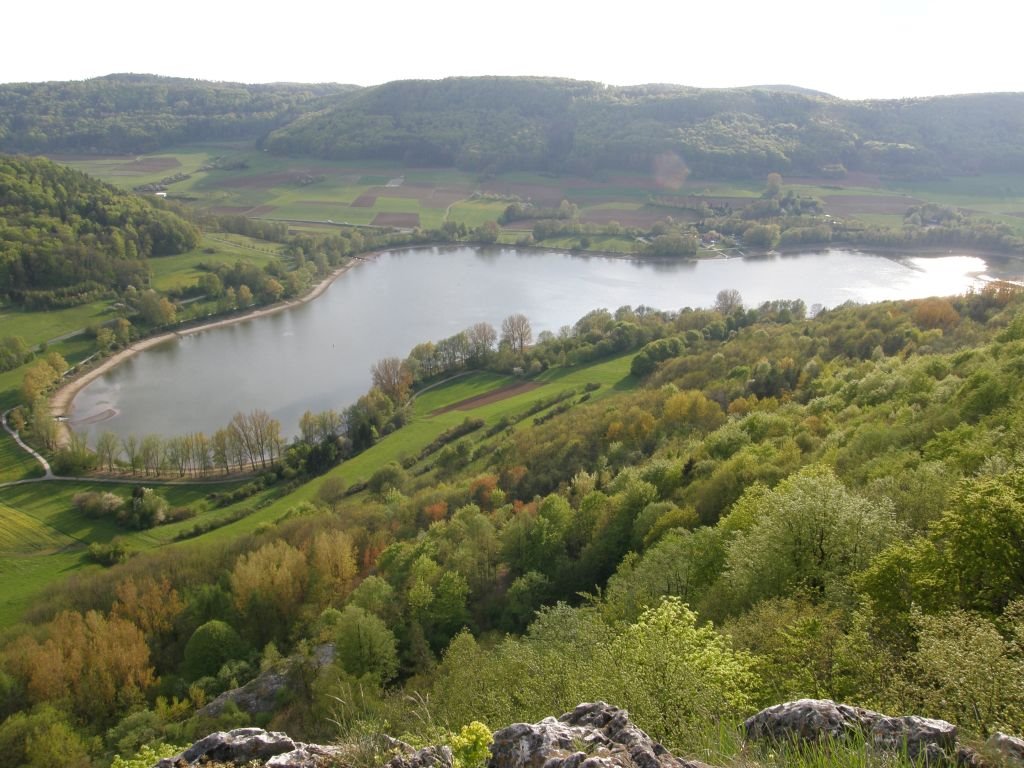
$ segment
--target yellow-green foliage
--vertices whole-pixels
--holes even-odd
[[[479,768],[487,763],[490,756],[489,748],[493,741],[493,736],[489,728],[481,722],[474,721],[462,727],[458,733],[451,736],[450,743],[456,768]]]
[[[688,731],[707,722],[734,719],[753,710],[759,686],[751,655],[732,650],[724,637],[707,625],[697,627],[697,615],[677,599],[667,598],[629,625],[610,626],[592,609],[573,609],[563,606],[541,612],[524,639],[509,638],[490,650],[482,647],[468,635],[459,635],[447,651],[432,696],[442,721],[453,723],[481,716],[496,722],[530,721],[572,709],[581,701],[606,700],[626,708],[653,737],[678,747],[688,743]]]

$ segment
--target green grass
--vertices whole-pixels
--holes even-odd
[[[216,156],[232,156],[238,154],[237,150],[209,147],[191,147],[175,151],[164,152],[139,157],[144,162],[156,159],[168,161],[168,167],[160,170],[146,170],[144,165],[135,162],[136,158],[132,156],[55,158],[60,162],[120,187],[128,189],[138,186],[158,182],[164,178],[180,173],[193,175],[199,173],[199,168]],[[189,190],[191,179],[171,186],[170,190],[172,194],[180,194]]]
[[[44,311],[26,311],[10,306],[0,307],[0,327],[3,335],[20,335],[31,347],[51,340],[71,332],[111,320],[113,316],[109,311],[109,301],[99,301],[74,307]]]
[[[220,233],[209,233],[203,237],[199,247],[183,254],[154,258],[149,261],[152,272],[152,286],[158,290],[163,291],[194,285],[204,271],[197,268],[197,264],[216,265],[232,265],[238,261],[248,261],[261,268],[276,259],[280,250],[277,245],[237,235]]]
[[[4,554],[49,551],[76,543],[74,539],[67,536],[38,519],[0,502],[0,553]]]
[[[467,200],[455,203],[449,209],[449,220],[463,223],[468,227],[476,227],[487,221],[496,221],[502,214],[509,204],[499,201],[477,200]]]
[[[858,213],[849,217],[870,225],[886,229],[902,229],[904,221],[904,216],[899,214]]]
[[[440,384],[418,396],[415,401],[415,412],[418,417],[426,417],[435,410],[494,390],[518,380],[511,376],[494,372],[475,372],[444,383]]]
[[[1017,205],[1024,209],[1024,174],[1016,173],[1005,174],[982,174],[974,176],[957,177],[936,181],[892,184],[893,188],[915,196],[924,198],[937,202],[946,202],[951,204],[970,205],[985,203]]]
[[[41,465],[30,455],[19,447],[14,440],[6,431],[0,428],[0,483],[8,482],[41,476],[43,472]]]
[[[142,551],[170,543],[179,532],[191,528],[197,521],[219,518],[231,513],[233,507],[205,512],[195,518],[143,531],[127,531],[111,521],[88,519],[75,510],[72,501],[75,494],[84,491],[109,491],[124,497],[130,497],[132,484],[102,484],[79,481],[71,482],[52,481],[0,488],[0,627],[16,622],[38,593],[53,582],[85,569],[95,568],[85,558],[88,543],[105,543],[116,537],[123,539],[130,550]],[[166,498],[172,507],[194,505],[214,489],[233,488],[237,483],[222,485],[188,485],[158,486],[158,492]],[[241,505],[257,504],[258,496],[245,500]]]
[[[87,564],[83,559],[84,547],[76,546],[45,555],[5,554],[0,558],[0,627],[7,627],[17,623],[38,595],[51,584],[73,574],[96,568]]]
[[[610,210],[634,211],[639,210],[645,207],[645,203],[637,202],[615,201],[589,205],[580,212],[584,215],[589,212],[593,211]]]

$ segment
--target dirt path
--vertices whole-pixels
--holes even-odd
[[[8,432],[20,448],[27,452],[37,460],[43,468],[45,473],[43,477],[39,478],[32,478],[28,481],[37,481],[55,478],[50,465],[45,458],[29,446],[20,438],[19,432],[9,426],[7,419],[11,409],[9,409],[0,416],[0,420],[3,424],[3,428]],[[8,485],[27,481],[16,481],[13,483],[8,483],[0,484],[0,488]]]

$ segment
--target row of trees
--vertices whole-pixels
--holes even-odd
[[[151,434],[140,439],[132,434],[120,439],[115,433],[106,431],[99,434],[94,448],[95,462],[99,468],[112,472],[124,467],[134,475],[141,473],[147,476],[171,473],[180,476],[207,476],[218,472],[226,474],[232,471],[257,471],[269,469],[282,457],[285,441],[280,432],[280,423],[265,411],[257,409],[247,413],[236,413],[227,426],[207,436],[203,431],[167,438]]]

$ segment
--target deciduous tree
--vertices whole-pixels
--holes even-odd
[[[528,318],[519,312],[505,318],[502,323],[502,342],[508,343],[513,351],[521,354],[532,341],[532,330]]]

